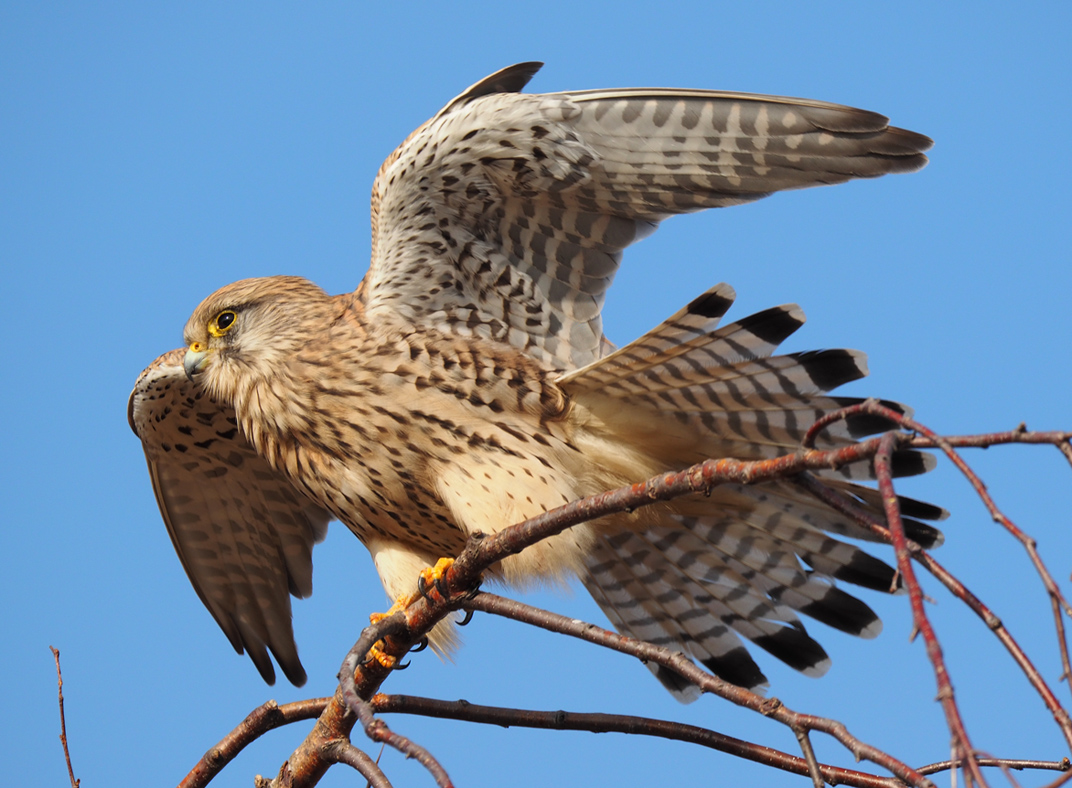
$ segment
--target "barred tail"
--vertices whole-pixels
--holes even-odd
[[[837,579],[888,593],[898,591],[898,578],[890,566],[832,535],[873,540],[870,533],[784,481],[752,486],[722,485],[708,497],[692,496],[673,502],[641,530],[604,533],[588,558],[585,585],[618,629],[643,640],[685,651],[727,681],[755,690],[765,686],[766,678],[741,641],[743,637],[806,675],[822,675],[830,665],[826,651],[807,634],[798,612],[859,637],[870,638],[881,632],[881,622],[868,606],[835,586]],[[605,432],[607,446],[628,445],[628,453],[645,456],[653,467],[672,471],[709,457],[768,458],[795,451],[810,425],[822,414],[860,400],[825,395],[831,388],[867,375],[865,355],[853,350],[831,350],[771,356],[779,344],[805,322],[796,305],[775,307],[719,329],[718,323],[733,301],[733,289],[720,284],[642,338],[559,381],[579,408],[587,413],[590,429]],[[855,482],[874,477],[869,463],[860,463],[818,475],[881,516],[877,491]],[[819,435],[818,448],[837,448],[894,425],[887,419],[864,415],[831,425]],[[902,498],[909,535],[928,547],[941,542],[941,532],[922,521],[944,518],[944,509]],[[894,474],[913,475],[932,468],[932,456],[903,450],[894,457]],[[691,700],[696,691],[668,670],[652,667],[658,678],[681,700]],[[905,407],[886,401],[886,406],[905,414]],[[607,450],[606,464],[622,463]]]

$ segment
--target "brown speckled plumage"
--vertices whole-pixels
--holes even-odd
[[[345,523],[368,547],[390,596],[412,591],[421,567],[459,552],[469,532],[496,530],[585,495],[714,456],[764,458],[793,449],[815,416],[848,401],[823,392],[866,374],[864,357],[853,350],[771,356],[804,319],[796,306],[778,307],[719,329],[734,293],[726,284],[713,288],[645,336],[615,353],[603,335],[600,309],[624,248],[668,215],[750,201],[780,190],[919,169],[928,138],[889,126],[881,115],[814,101],[710,92],[639,89],[531,95],[518,93],[539,66],[522,63],[477,83],[416,131],[384,163],[373,187],[373,265],[355,293],[331,297],[303,278],[277,277],[237,281],[206,298],[185,326],[186,349],[164,354],[140,376],[130,400],[131,425],[142,440],[160,507],[181,560],[199,594],[238,651],[247,650],[267,681],[275,679],[269,650],[292,682],[305,681],[291,631],[289,597],[311,593],[311,550],[332,517]],[[800,624],[796,610],[863,637],[876,634],[881,624],[865,605],[834,586],[836,578],[888,591],[893,571],[835,535],[867,538],[853,524],[783,485],[720,488],[714,495],[580,526],[503,562],[496,575],[513,585],[577,574],[620,630],[686,651],[729,680],[756,688],[766,680],[738,639],[740,634],[807,674],[821,674],[829,660]],[[839,423],[824,434],[825,446],[842,445],[886,426],[873,419]],[[852,480],[869,476],[868,468],[851,468],[829,478],[873,506],[875,494]],[[898,459],[903,473],[924,471],[927,459],[908,452]],[[942,510],[906,501],[914,516],[934,520]],[[692,697],[670,674],[656,673],[681,699]],[[934,543],[940,534],[914,521],[916,539]]]

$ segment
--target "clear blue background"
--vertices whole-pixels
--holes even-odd
[[[546,60],[530,90],[646,85],[714,88],[796,95],[871,108],[936,139],[930,167],[918,174],[782,195],[754,205],[673,220],[631,252],[608,301],[607,332],[616,341],[629,341],[716,281],[730,281],[740,294],[734,315],[797,300],[810,318],[788,349],[848,346],[869,351],[873,376],[848,391],[909,401],[922,421],[947,434],[1029,427],[1070,428],[1069,238],[1071,5],[1064,3],[843,3],[304,3],[6,3],[0,6],[0,323],[3,338],[0,554],[5,783],[64,785],[50,644],[62,649],[72,758],[85,787],[176,783],[204,751],[262,701],[329,694],[340,659],[384,596],[364,548],[339,526],[316,552],[315,597],[295,605],[295,626],[310,682],[304,689],[264,686],[247,658],[234,655],[183,575],[157,512],[139,444],[126,426],[126,397],[139,371],[158,354],[180,344],[182,324],[202,296],[239,277],[301,273],[334,293],[353,289],[367,265],[369,187],[381,161],[405,135],[466,86],[508,63]],[[796,752],[791,732],[711,697],[680,708],[634,660],[478,615],[453,665],[426,652],[384,689],[487,703],[674,717]],[[686,745],[624,736],[520,731],[392,716],[388,723],[436,752],[459,785],[807,785],[806,781]],[[760,655],[776,695],[792,708],[840,718],[856,735],[917,765],[948,757],[948,737],[921,642],[911,643],[907,600],[863,592],[887,622],[880,639],[866,643],[812,625],[835,659],[825,679],[809,680]],[[992,522],[956,474],[944,468],[900,489],[953,509],[939,557],[1003,617],[1066,704],[1047,599],[1018,546]],[[1000,756],[1056,758],[1069,754],[1042,705],[984,626],[929,579],[930,607],[976,747]],[[1011,517],[1036,537],[1062,583],[1070,570],[1072,474],[1055,449],[998,448],[969,455]],[[255,773],[273,775],[309,725],[273,732],[230,766],[215,784],[246,787]],[[572,616],[604,621],[584,592],[528,597]],[[381,763],[396,785],[431,785],[419,766],[387,751]],[[324,785],[358,785],[353,775],[337,768]],[[820,737],[819,757],[852,761]],[[1027,774],[1028,786],[1051,778]]]

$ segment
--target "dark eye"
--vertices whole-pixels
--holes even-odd
[[[220,337],[231,328],[237,319],[237,314],[232,310],[225,310],[218,314],[209,326],[209,332],[214,336]]]

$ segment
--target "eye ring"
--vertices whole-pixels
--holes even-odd
[[[237,313],[232,310],[223,310],[209,323],[208,330],[211,335],[215,337],[221,337],[231,329],[235,325],[237,318]]]

